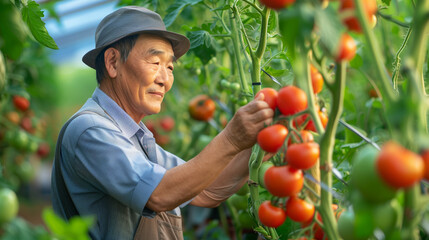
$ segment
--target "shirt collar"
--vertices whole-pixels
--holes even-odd
[[[104,110],[119,126],[125,135],[129,138],[136,134],[137,131],[142,130],[143,132],[153,138],[153,135],[141,121],[138,125],[113,99],[112,99],[100,89],[97,87],[94,92],[92,97]]]

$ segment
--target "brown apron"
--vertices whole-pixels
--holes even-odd
[[[182,219],[181,217],[167,212],[161,212],[156,214],[154,218],[141,217],[139,224],[134,237],[134,240],[183,240]]]

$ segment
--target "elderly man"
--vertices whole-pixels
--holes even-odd
[[[103,18],[96,31],[96,48],[87,53],[83,58],[83,62],[96,70],[98,86],[92,96],[78,112],[65,124],[58,138],[55,160],[52,177],[52,197],[54,210],[65,219],[78,215],[83,216],[92,215],[96,217],[96,224],[89,230],[92,239],[183,239],[180,208],[188,204],[204,207],[215,207],[239,189],[248,179],[248,160],[258,132],[267,124],[271,122],[274,113],[264,101],[262,96],[239,109],[227,126],[201,153],[186,162],[156,145],[152,134],[141,121],[145,116],[158,113],[165,95],[173,86],[173,72],[175,60],[187,52],[190,46],[189,39],[179,34],[167,31],[162,20],[158,14],[142,7],[123,7]]]

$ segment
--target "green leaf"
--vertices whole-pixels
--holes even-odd
[[[0,30],[0,50],[4,53],[5,57],[15,60],[19,58],[23,50],[28,35],[25,23],[22,20],[21,15],[16,7],[8,0],[0,0],[0,21],[1,25]]]
[[[210,34],[210,33],[204,30],[201,30],[197,31],[189,32],[188,36],[190,40],[191,44],[191,49],[198,47],[202,45],[207,46],[205,47],[210,47],[214,44],[215,40],[213,38]]]
[[[56,235],[62,235],[66,233],[66,227],[67,223],[61,218],[56,215],[52,209],[45,209],[42,214],[44,221],[49,229],[50,229],[50,231]]]
[[[196,31],[188,32],[187,36],[190,40],[191,44],[191,52],[192,52],[205,64],[207,64],[216,54],[216,42],[214,38],[212,37],[210,33],[204,30],[198,30]]]
[[[184,8],[190,5],[194,5],[198,3],[202,2],[202,0],[176,0],[176,2],[170,6],[167,10],[167,14],[164,19],[165,26],[167,27],[171,25]]]
[[[22,7],[22,15],[23,19],[27,24],[32,34],[37,41],[43,45],[52,49],[58,49],[58,47],[53,39],[49,34],[45,27],[45,23],[41,19],[44,15],[39,6],[35,1],[31,0],[27,5]]]
[[[321,41],[326,48],[328,52],[332,54],[337,52],[338,44],[341,34],[341,33],[344,28],[338,17],[338,14],[331,8],[327,8],[325,9],[320,9],[316,10],[315,18],[317,23],[317,26],[320,38]]]
[[[298,43],[302,43],[309,38],[312,31],[314,27],[314,8],[307,4],[301,4],[292,6],[284,10],[279,13],[279,29],[285,43],[288,48],[288,53],[293,59],[295,56],[295,45]]]
[[[382,0],[382,1],[385,5],[390,6],[391,0]]]

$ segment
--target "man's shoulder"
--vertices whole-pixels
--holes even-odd
[[[109,131],[120,131],[111,118],[104,111],[98,104],[91,99],[89,99],[82,107],[82,108],[71,117],[71,121],[67,127],[65,134],[66,138],[69,138],[77,140],[78,137],[87,130],[92,128],[96,128],[103,129]]]

